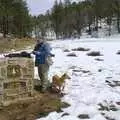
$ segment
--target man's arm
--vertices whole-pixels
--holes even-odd
[[[39,55],[40,54],[39,49],[41,47],[42,43],[38,44],[36,44],[33,51],[32,50],[32,54]]]
[[[45,55],[49,56],[54,57],[55,55],[51,53],[52,48],[51,47],[48,43],[46,43],[41,47],[44,47],[44,51],[40,52],[41,51],[36,50],[37,46],[32,53],[36,55]]]
[[[31,52],[35,55],[39,55],[42,54],[38,51],[33,51]]]
[[[47,43],[46,42],[45,48],[46,54],[49,56],[54,57],[55,55],[51,53],[52,49],[50,45]]]

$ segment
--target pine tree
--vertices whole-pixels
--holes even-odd
[[[28,32],[31,32],[32,30],[30,26],[31,22],[30,22],[31,17],[30,17],[26,2],[23,0],[0,0],[0,32],[2,32],[4,37],[6,37],[7,34],[12,34],[17,35],[21,37],[28,35]]]

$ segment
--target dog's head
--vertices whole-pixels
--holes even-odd
[[[64,73],[63,76],[65,79],[71,79],[69,75],[66,73]]]

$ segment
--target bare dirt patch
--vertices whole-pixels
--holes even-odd
[[[41,93],[36,92],[34,97],[31,99],[24,101],[19,101],[16,103],[14,103],[8,106],[4,107],[3,106],[0,110],[0,120],[34,120],[41,117],[45,116],[49,114],[49,112],[56,111],[61,111],[61,108],[64,107],[68,107],[68,104],[64,103],[63,104],[60,100],[60,97],[56,94],[54,94],[47,92],[43,94]]]

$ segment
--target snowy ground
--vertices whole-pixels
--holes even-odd
[[[71,78],[71,79],[66,81],[66,84],[64,92],[67,94],[62,98],[63,101],[68,102],[71,106],[67,108],[63,109],[62,108],[63,112],[59,113],[55,112],[50,113],[47,117],[38,119],[39,120],[120,120],[120,55],[116,54],[120,48],[120,36],[115,36],[103,38],[85,38],[83,37],[79,40],[75,39],[71,40],[55,41],[50,43],[53,48],[53,53],[55,54],[54,63],[50,69],[49,78],[51,82],[51,77],[55,74],[61,75],[66,72],[68,73]],[[93,56],[89,56],[86,54],[92,51],[99,51],[103,55],[94,57]],[[72,49],[77,48],[79,47],[91,49],[88,51],[72,51]],[[76,57],[71,57],[66,55],[70,53],[74,53],[78,56]],[[36,68],[35,71],[35,77],[38,77]],[[64,52],[65,49],[69,50],[69,52]],[[0,58],[5,57],[2,55],[0,55]]]
[[[51,44],[53,48],[53,53],[55,53],[54,63],[51,67],[49,77],[51,81],[51,76],[55,74],[59,74],[60,75],[66,72],[70,75],[71,79],[66,81],[65,91],[63,91],[67,94],[61,99],[64,101],[70,103],[71,106],[67,108],[63,109],[62,108],[63,112],[59,113],[55,112],[50,113],[47,117],[39,119],[37,120],[92,120],[120,120],[120,55],[116,54],[119,49],[120,51],[120,39],[119,37],[115,38],[111,38],[99,38],[101,39],[93,38],[86,38],[88,39],[83,38],[82,40],[65,40],[60,42],[56,41],[52,43]],[[95,57],[91,56],[87,56],[87,54],[91,51],[100,51],[100,53],[104,56],[97,56]],[[91,49],[88,51],[72,51],[73,48],[79,48],[77,47],[82,47]],[[67,54],[71,53],[73,52],[78,56],[76,57],[68,57]],[[70,50],[70,52],[64,52],[65,48],[66,49]],[[99,58],[98,61],[94,59]]]

